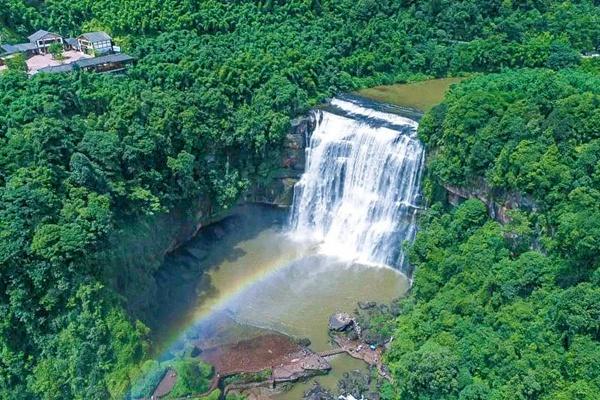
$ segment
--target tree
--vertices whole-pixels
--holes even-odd
[[[62,44],[56,42],[51,44],[48,48],[48,52],[53,56],[53,59],[60,61],[64,60],[64,49]]]
[[[18,53],[13,56],[5,59],[5,62],[10,71],[11,70],[23,72],[27,72],[28,68],[24,54]]]
[[[550,47],[550,54],[546,63],[546,66],[552,69],[558,70],[558,69],[571,67],[575,66],[579,64],[581,60],[581,54],[568,45],[558,42],[553,42]]]
[[[411,354],[405,362],[409,367],[406,375],[401,377],[403,398],[436,399],[446,398],[447,399],[456,398],[458,391],[458,372],[459,370],[458,359],[449,349],[432,342],[428,342],[422,346],[419,350]]]

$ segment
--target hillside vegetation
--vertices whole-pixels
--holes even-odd
[[[0,74],[0,288],[0,399],[118,399],[128,392],[148,351],[147,329],[140,316],[125,311],[131,289],[119,282],[151,282],[153,270],[112,265],[111,239],[137,222],[169,211],[193,208],[199,199],[210,201],[215,211],[230,207],[255,178],[268,176],[291,118],[334,93],[430,76],[497,71],[509,68],[577,68],[581,51],[593,49],[600,41],[600,8],[596,0],[568,1],[431,0],[423,1],[360,0],[228,1],[123,0],[0,0],[0,30],[22,38],[40,28],[72,36],[88,30],[105,30],[139,61],[125,77],[79,73],[28,77],[18,69]],[[594,221],[585,214],[593,208],[594,192],[571,189],[578,175],[567,175],[577,165],[565,156],[579,157],[589,187],[593,188],[593,148],[588,139],[597,123],[588,119],[597,103],[592,78],[580,72],[558,73],[543,71],[525,73],[529,80],[545,77],[536,94],[541,100],[538,108],[528,109],[528,80],[516,82],[497,76],[465,84],[453,94],[478,90],[480,96],[454,96],[430,114],[422,135],[442,155],[431,167],[435,177],[461,183],[484,172],[492,185],[505,185],[537,195],[544,213],[534,214],[531,229],[553,239],[556,228]],[[583,309],[590,306],[574,290],[586,291],[584,298],[594,302],[592,248],[583,239],[589,230],[567,230],[545,248],[550,264],[571,271],[557,276],[570,278],[551,282]],[[581,348],[594,348],[598,329],[584,320],[572,322],[568,308],[558,317],[535,321],[546,344],[559,337],[564,354],[588,356]],[[418,269],[415,304],[427,304],[463,263],[456,261],[438,278],[427,264],[442,251],[454,252],[471,231],[455,228],[435,249],[414,257]],[[399,351],[390,356],[403,397],[416,399],[428,390],[430,365],[424,365],[416,378],[401,367]],[[418,341],[407,357],[428,359],[427,349],[438,349],[453,383],[457,349],[451,340],[422,347]],[[531,149],[547,158],[538,166],[521,151],[528,170],[516,170],[499,134],[518,138],[522,127],[525,144],[516,139],[515,149]],[[479,206],[456,214],[492,231],[498,227],[486,222]],[[585,380],[585,370],[563,371],[552,382]],[[465,385],[451,383],[430,396],[454,395]],[[539,168],[557,168],[556,175],[536,181]],[[536,380],[543,389],[529,390],[529,399],[556,387]],[[520,352],[504,360],[508,368],[520,366]],[[472,368],[473,381],[497,376]],[[552,346],[536,350],[545,361],[553,358]],[[481,259],[481,269],[496,264],[495,253]],[[439,321],[455,320],[460,306],[442,315]],[[560,123],[576,132],[563,139],[557,130]],[[472,131],[492,144],[480,150]],[[495,87],[499,79],[498,101],[484,92]],[[562,142],[573,141],[572,152],[563,154]],[[473,157],[459,160],[450,151],[462,151]],[[508,266],[535,282],[507,259]],[[559,101],[546,88],[562,93]],[[515,115],[513,124],[501,116]],[[417,242],[424,243],[429,227]],[[448,150],[455,144],[465,149]],[[565,194],[574,199],[563,203]],[[143,295],[144,285],[135,290]]]
[[[484,182],[497,193],[516,192],[528,197],[533,203],[511,212],[511,222],[502,225],[490,219],[484,203],[471,199],[454,209],[435,203],[423,218],[421,228],[409,255],[416,267],[412,295],[401,303],[402,313],[392,324],[396,327],[392,348],[386,357],[397,380],[388,398],[416,399],[597,399],[600,392],[600,122],[600,76],[571,70],[558,73],[538,70],[512,72],[475,78],[454,88],[442,103],[424,117],[419,132],[431,153],[428,163],[430,188],[443,183],[473,188]]]

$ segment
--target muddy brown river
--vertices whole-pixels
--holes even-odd
[[[239,209],[229,218],[206,229],[168,259],[163,269],[179,275],[175,281],[164,281],[160,323],[154,328],[157,332],[157,354],[168,352],[169,348],[182,346],[187,339],[202,336],[209,342],[220,343],[237,341],[256,335],[256,327],[277,331],[294,337],[311,339],[311,350],[322,351],[333,348],[328,335],[328,318],[335,311],[352,312],[360,301],[388,302],[404,294],[410,286],[406,277],[397,271],[388,267],[364,265],[347,260],[319,254],[317,243],[295,241],[286,231],[286,211],[264,206],[247,206]],[[323,386],[334,388],[337,381],[347,371],[367,368],[363,362],[346,355],[338,355],[330,359],[333,368],[330,374],[316,378]],[[277,399],[297,399],[312,385],[311,381],[295,385],[290,391],[277,395]],[[233,328],[227,328],[212,333],[212,321],[222,314],[240,323]]]

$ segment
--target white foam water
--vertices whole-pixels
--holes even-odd
[[[325,111],[321,111],[307,151],[307,167],[301,179],[296,185],[290,219],[291,231],[296,238],[318,241],[321,253],[349,259],[359,263],[391,266],[404,271],[407,263],[402,242],[414,239],[424,155],[422,146],[415,136],[417,122],[400,116],[366,108],[349,101],[334,99],[330,104],[345,114],[339,115]],[[374,119],[383,123],[373,124]]]
[[[363,107],[355,103],[349,101],[338,99],[331,99],[330,104],[343,111],[350,116],[360,116],[372,119],[384,121],[395,125],[406,126],[416,129],[418,126],[417,122],[408,118],[399,115],[387,113]]]

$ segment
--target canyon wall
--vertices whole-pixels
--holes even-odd
[[[306,116],[300,117],[292,121],[292,126],[285,138],[279,160],[274,170],[270,171],[268,176],[255,182],[243,197],[243,202],[268,204],[283,207],[287,207],[291,206],[293,199],[294,186],[298,181],[305,170],[306,160],[306,150],[311,134],[314,130],[317,123],[318,113],[312,112]]]
[[[478,199],[486,204],[490,217],[503,224],[510,222],[510,218],[509,214],[510,210],[521,209],[535,212],[536,204],[529,196],[517,193],[494,190],[486,183],[482,179],[467,187],[459,187],[444,183],[440,184],[445,188],[448,203],[454,206],[467,199]]]
[[[195,236],[200,229],[230,215],[232,209],[217,211],[209,199],[201,198],[191,207],[174,210],[168,213],[146,217],[129,223],[116,235],[111,238],[111,245],[102,255],[104,280],[125,299],[125,306],[133,317],[143,319],[154,308],[158,289],[156,278],[166,256]],[[294,185],[300,178],[304,170],[307,143],[316,123],[316,113],[311,114],[294,120],[279,152],[273,156],[278,157],[268,175],[255,181],[237,204],[258,203],[288,208],[292,203]]]

